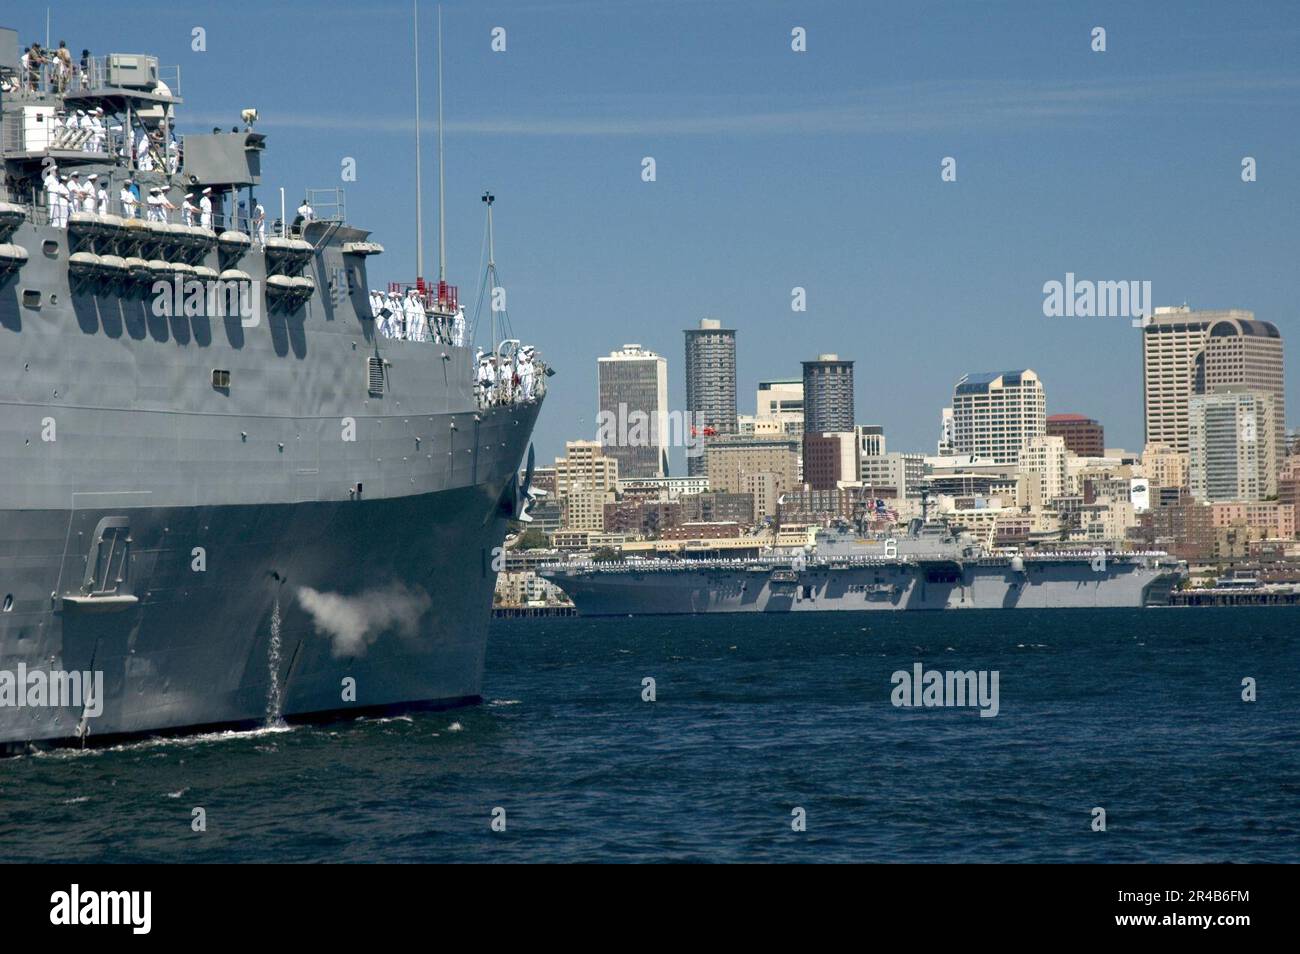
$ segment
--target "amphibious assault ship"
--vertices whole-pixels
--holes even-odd
[[[545,565],[538,571],[563,590],[583,616],[752,612],[876,611],[974,609],[1137,607],[1167,604],[1172,587],[1185,575],[1185,567],[1164,552],[1059,551],[1009,555],[989,552],[968,534],[952,534],[943,523],[915,520],[899,538],[866,538],[850,528],[817,532],[813,547],[758,548],[758,555],[737,558],[589,560]]]
[[[20,57],[16,32],[0,29],[0,361],[0,748],[274,722],[476,701],[480,691],[498,548],[510,517],[522,514],[529,490],[518,474],[539,411],[543,382],[526,398],[517,386],[478,387],[470,347],[446,334],[459,310],[457,290],[444,281],[397,286],[403,304],[417,303],[432,334],[419,341],[378,334],[367,281],[367,259],[384,251],[366,230],[345,221],[342,204],[266,228],[256,215],[265,140],[247,109],[242,129],[178,136],[179,77],[146,55],[114,54],[67,66]],[[59,186],[73,172],[105,188],[89,212]],[[101,697],[55,691],[80,673],[102,675]],[[177,215],[188,195],[207,197],[197,215]],[[513,361],[508,341],[496,349],[503,367]],[[140,208],[118,197],[135,183]]]

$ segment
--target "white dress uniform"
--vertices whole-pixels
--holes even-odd
[[[406,319],[407,339],[414,341],[428,341],[428,324],[423,307],[414,293],[409,293],[404,303],[404,308]]]
[[[484,405],[491,405],[495,399],[495,376],[494,371],[488,358],[484,357],[480,359],[477,378],[479,386],[481,399]]]
[[[152,171],[153,167],[153,159],[150,150],[150,139],[146,133],[141,133],[137,141],[137,167],[142,171]]]
[[[59,214],[59,223],[60,227],[66,227],[71,208],[72,194],[67,177],[61,177],[57,186],[57,194]]]
[[[257,239],[261,247],[265,248],[266,240],[266,214],[264,208],[260,202],[255,205],[252,223],[255,230]]]
[[[93,213],[97,212],[97,202],[96,183],[88,179],[83,185],[81,206],[83,211]]]
[[[465,322],[465,317],[463,308],[459,308],[452,320],[452,344],[457,347],[464,347]]]
[[[119,198],[122,205],[123,212],[123,216],[129,218],[134,218],[138,217],[138,200],[133,192],[127,187],[123,187],[120,192]]]
[[[97,191],[96,198],[98,210],[101,214],[108,214],[109,210],[108,201],[108,194],[105,186],[101,184]]]
[[[78,176],[74,175],[69,177],[67,184],[67,209],[69,213],[73,213],[82,211],[83,198],[84,198],[83,187]]]
[[[387,298],[387,306],[391,313],[389,320],[389,325],[391,337],[401,340],[406,338],[406,327],[405,314],[401,297],[395,293],[390,293]]]
[[[534,395],[535,377],[535,368],[531,354],[526,352],[523,357],[519,367],[520,384],[523,401],[531,401]]]
[[[211,229],[212,226],[212,202],[209,194],[203,194],[199,202],[200,216],[200,227]]]
[[[61,227],[60,215],[61,207],[59,195],[59,178],[56,171],[51,170],[45,175],[44,186],[46,193],[46,201],[49,214],[49,224],[54,227]]]

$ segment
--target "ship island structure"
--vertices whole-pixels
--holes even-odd
[[[231,131],[178,135],[179,71],[138,53],[95,57],[71,75],[21,62],[16,31],[0,28],[0,359],[0,669],[9,674],[103,673],[102,697],[72,704],[0,707],[0,747],[11,750],[32,743],[99,742],[160,731],[193,730],[475,701],[480,692],[496,560],[509,520],[522,514],[529,491],[519,471],[543,400],[545,375],[527,398],[517,386],[482,387],[483,364],[450,328],[464,316],[454,285],[419,281],[390,288],[408,310],[414,301],[428,334],[406,338],[381,335],[367,274],[368,259],[384,251],[367,230],[345,221],[341,194],[292,221],[256,221],[266,137],[255,131],[253,110]],[[511,362],[519,342],[492,343],[496,361]]]

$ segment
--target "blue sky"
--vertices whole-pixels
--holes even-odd
[[[672,407],[684,404],[682,330],[708,315],[738,329],[741,413],[752,413],[757,379],[798,374],[800,360],[829,350],[857,360],[857,420],[885,425],[891,449],[933,450],[941,410],[962,373],[1032,366],[1044,379],[1050,412],[1088,413],[1105,423],[1108,445],[1141,449],[1140,334],[1123,318],[1044,318],[1042,284],[1070,273],[1096,280],[1152,280],[1156,304],[1249,308],[1279,326],[1295,356],[1300,146],[1300,6],[1292,3],[1008,3],[525,0],[444,4],[449,273],[464,294],[478,287],[483,236],[482,189],[497,194],[497,253],[515,330],[540,345],[557,370],[535,443],[546,461],[570,438],[594,436],[595,357],[634,340],[668,357]],[[257,106],[268,141],[262,194],[343,185],[351,222],[372,229],[388,251],[372,263],[372,285],[415,274],[410,3],[101,3],[54,3],[52,39],[97,52],[152,52],[182,68],[182,132],[236,124],[240,107]],[[436,272],[434,4],[421,3],[427,274]],[[0,14],[27,41],[44,35],[44,8]],[[790,311],[791,287],[807,288],[808,312]],[[807,28],[808,52],[790,51],[792,27]],[[1300,414],[1300,388],[1289,366],[1288,406]],[[940,181],[942,157],[957,158],[957,182]],[[1257,159],[1258,182],[1241,182],[1242,157]],[[1107,29],[1107,52],[1091,52],[1092,27]],[[356,158],[357,182],[340,182],[342,158]],[[192,27],[206,28],[207,52],[191,51]],[[657,182],[641,181],[642,157],[656,158]],[[489,49],[495,26],[506,28],[507,52]]]

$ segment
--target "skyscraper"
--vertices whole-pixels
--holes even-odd
[[[1278,489],[1273,396],[1265,391],[1227,386],[1208,394],[1193,395],[1189,400],[1189,484],[1192,496],[1201,501],[1261,501],[1276,495]]]
[[[995,373],[967,374],[955,386],[953,400],[953,442],[956,453],[988,458],[999,464],[1017,464],[1022,450],[1031,439],[1046,434],[1045,391],[1035,371],[1025,369]]]
[[[1079,414],[1066,413],[1050,415],[1046,420],[1046,435],[1063,437],[1065,448],[1079,457],[1103,457],[1105,452],[1104,428],[1098,421]]]
[[[605,454],[617,460],[619,478],[654,478],[668,476],[667,452],[669,423],[667,391],[667,361],[638,344],[625,344],[621,349],[598,359],[598,435]]]
[[[1189,451],[1188,404],[1194,394],[1208,394],[1225,387],[1245,387],[1265,391],[1273,396],[1274,451],[1281,457],[1284,442],[1285,410],[1283,386],[1283,344],[1275,325],[1255,319],[1252,312],[1245,310],[1194,311],[1184,306],[1157,308],[1151,320],[1143,327],[1143,359],[1146,442],[1166,445],[1183,454]]]
[[[836,354],[822,354],[815,361],[803,361],[804,433],[815,433],[853,431],[854,422],[854,397],[853,360],[840,360]]]
[[[689,425],[704,429],[696,437],[706,444],[709,437],[737,434],[737,374],[734,330],[722,328],[719,320],[701,319],[698,329],[685,329],[685,353],[686,403]],[[705,474],[705,457],[702,453],[687,456],[688,475],[697,476]]]

